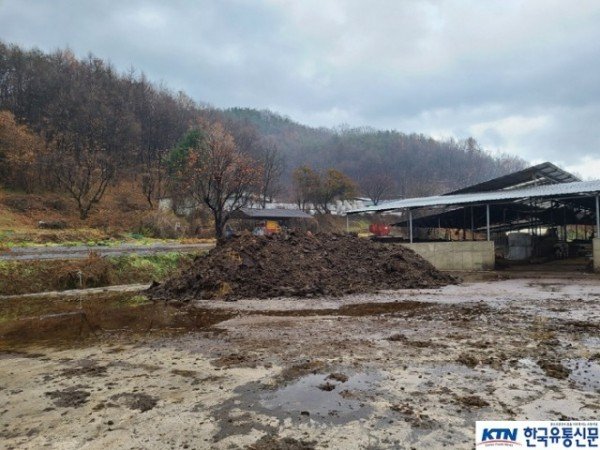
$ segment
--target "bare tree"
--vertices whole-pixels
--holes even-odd
[[[215,234],[218,240],[222,239],[225,225],[230,218],[232,213],[246,206],[258,191],[260,186],[262,175],[262,170],[259,164],[247,155],[240,152],[236,146],[232,136],[227,133],[221,124],[214,123],[204,127],[204,132],[201,140],[195,145],[189,149],[183,170],[179,177],[187,191],[198,201],[205,204],[211,210],[214,220]]]
[[[100,148],[88,147],[80,148],[77,152],[72,145],[64,140],[59,140],[56,144],[51,160],[57,182],[76,202],[81,220],[87,219],[91,210],[103,197],[110,182],[115,174],[115,167],[109,155]]]
[[[316,196],[316,192],[320,187],[320,175],[308,166],[300,166],[294,170],[293,175],[294,189],[295,201],[299,209],[305,211],[309,210],[312,202],[314,202]]]
[[[283,158],[276,144],[273,140],[264,140],[263,147],[261,154],[262,171],[261,196],[260,201],[262,208],[265,208],[267,200],[272,200],[274,196],[278,194],[280,188],[279,181],[284,169],[284,163]]]
[[[362,178],[360,184],[360,188],[363,194],[369,198],[374,205],[378,205],[380,201],[386,198],[392,194],[396,188],[396,184],[393,178],[385,174],[372,174]]]
[[[142,158],[141,173],[141,189],[151,209],[154,207],[154,201],[162,198],[165,192],[165,183],[167,167],[166,166],[170,150],[164,149],[156,149],[151,155],[147,154]]]
[[[127,81],[131,84],[129,95],[139,126],[139,141],[137,145],[137,158],[139,162],[137,169],[141,174],[140,181],[140,187],[151,209],[155,206],[155,201],[164,195],[166,180],[167,164],[171,150],[188,128],[181,114],[185,113],[177,102],[167,91],[161,90],[156,91],[143,74],[139,79],[131,78]]]

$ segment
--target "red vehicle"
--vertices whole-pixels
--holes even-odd
[[[369,231],[374,235],[378,237],[382,237],[387,236],[390,234],[391,229],[390,225],[379,223],[374,223],[369,226]]]

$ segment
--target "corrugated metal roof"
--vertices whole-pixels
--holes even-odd
[[[513,173],[512,173],[450,192],[444,195],[453,195],[457,194],[482,192],[523,187],[534,185],[576,182],[581,181],[579,178],[549,162],[544,162]]]
[[[570,195],[589,195],[600,192],[600,180],[586,181],[535,186],[518,189],[462,194],[434,196],[429,197],[415,198],[383,202],[376,206],[353,210],[348,212],[350,214],[364,212],[387,211],[401,209],[453,205],[475,204],[492,203],[504,201],[531,198],[548,198],[565,196]]]
[[[300,210],[277,208],[260,209],[254,208],[242,208],[233,216],[239,218],[263,220],[274,219],[311,219],[312,216]]]

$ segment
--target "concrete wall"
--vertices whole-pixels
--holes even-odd
[[[413,250],[440,270],[457,270],[472,271],[493,270],[495,265],[495,260],[494,245],[493,241],[464,241],[462,242],[430,242],[424,243],[402,244]]]
[[[600,238],[596,238],[594,239],[593,240],[593,251],[594,269],[596,272],[600,272]]]

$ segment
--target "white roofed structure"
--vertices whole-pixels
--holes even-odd
[[[554,226],[570,224],[596,225],[596,236],[600,236],[600,180],[582,181],[551,163],[545,162],[520,171],[440,195],[386,201],[379,204],[351,210],[347,214],[394,212],[407,212],[405,219],[394,225],[409,225],[411,243],[413,225],[420,227],[437,227],[467,229],[466,222],[469,221],[471,230],[486,230],[489,241],[491,227],[499,231],[505,231],[544,226]]]
[[[496,191],[467,193],[463,194],[454,194],[414,198],[382,202],[377,205],[349,211],[349,215],[364,212],[379,212],[415,208],[457,205],[487,204],[512,200],[557,198],[579,196],[587,197],[600,193],[600,180],[584,181],[536,186],[517,189],[511,189]]]

